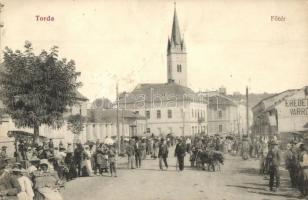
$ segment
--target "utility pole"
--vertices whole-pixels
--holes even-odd
[[[183,122],[182,136],[186,135],[185,134],[185,111],[183,107],[181,111],[182,111],[182,121],[183,119],[182,124]]]
[[[121,116],[122,120],[121,119],[122,123],[122,137],[126,136],[125,135],[124,130],[125,132],[124,121],[125,123],[124,114],[124,108],[122,108],[122,118]]]
[[[207,135],[209,135],[209,121],[210,113],[209,112],[210,104],[209,91],[207,94],[207,113],[206,111],[207,117]]]
[[[247,137],[249,134],[249,109],[248,104],[249,106],[248,90],[248,86],[246,86],[246,125],[247,131],[246,129],[247,133]]]
[[[83,129],[82,114],[82,105],[80,101],[79,103],[79,121],[81,129],[81,131]],[[78,134],[78,143],[79,141],[82,142],[80,141],[81,137],[82,131]]]
[[[117,144],[118,153],[120,153],[120,141],[121,143],[120,139],[119,126],[119,101],[118,86],[118,81],[116,84],[116,101],[117,105],[116,116],[116,124],[117,138],[118,144],[117,142],[118,146]]]
[[[0,58],[0,62],[2,62],[2,54],[3,56],[2,47],[2,29],[4,26],[3,22],[2,24],[2,19],[1,12],[2,14],[2,9],[4,6],[5,5],[0,2],[0,55],[1,53]]]
[[[238,135],[240,135],[240,115],[241,114],[237,113],[237,130],[238,128],[237,132],[238,130]]]
[[[2,9],[4,6],[5,5],[0,2],[0,63],[2,63],[2,54],[3,56],[2,47],[2,29],[4,26],[2,22],[2,16],[1,18]],[[4,116],[5,112],[4,114],[3,110],[0,110],[0,126],[1,126],[3,122],[9,122],[5,120],[4,121]]]

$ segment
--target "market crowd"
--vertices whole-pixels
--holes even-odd
[[[185,162],[185,157],[189,155],[189,159],[191,167],[206,170],[205,166],[214,171],[220,170],[220,165],[224,165],[224,155],[229,154],[233,156],[240,156],[245,160],[252,158],[260,159],[260,175],[269,176],[269,189],[276,192],[280,186],[280,169],[282,162],[290,173],[291,187],[298,188],[303,196],[308,195],[308,158],[307,147],[303,141],[297,141],[293,140],[287,145],[287,149],[282,152],[281,147],[276,137],[268,139],[260,137],[252,138],[245,136],[240,137],[232,135],[223,137],[217,134],[212,136],[202,135],[191,137],[158,137],[154,136],[148,137],[141,137],[121,138],[121,148],[117,152],[117,142],[107,137],[104,142],[97,141],[84,144],[79,143],[73,144],[68,143],[65,147],[61,141],[56,147],[52,139],[41,144],[32,143],[22,140],[15,144],[16,150],[13,158],[9,158],[6,151],[6,146],[2,146],[0,153],[0,199],[17,199],[21,200],[44,199],[49,196],[53,199],[62,199],[59,190],[68,181],[83,176],[108,176],[117,177],[117,161],[119,156],[127,158],[127,169],[131,170],[143,167],[145,159],[157,159],[159,170],[168,170],[168,159],[170,156],[170,147],[174,147],[174,151],[172,156],[176,157],[176,169],[180,172],[184,170]]]

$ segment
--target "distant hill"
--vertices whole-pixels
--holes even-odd
[[[258,94],[252,93],[248,95],[249,101],[249,107],[253,107],[258,104],[261,100],[270,96],[275,95],[275,93],[266,93]],[[244,94],[234,94],[232,95],[226,95],[229,97],[238,102],[244,102],[242,103],[246,102],[246,95]]]

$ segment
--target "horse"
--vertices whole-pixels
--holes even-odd
[[[200,160],[204,171],[205,169],[205,165],[206,163],[208,167],[208,171],[216,171],[217,168],[220,172],[220,167],[221,163],[223,166],[224,162],[224,157],[222,153],[223,152],[212,150],[204,150],[206,151],[202,151],[198,154],[200,155]]]

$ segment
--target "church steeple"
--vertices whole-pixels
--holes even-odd
[[[176,9],[176,5],[175,3],[174,11],[173,22],[172,29],[171,40],[173,40],[173,41],[176,45],[180,45],[182,40],[181,41],[181,37],[180,30],[178,20]]]
[[[173,20],[172,27],[171,36],[168,40],[167,51],[167,65],[168,83],[176,83],[185,86],[187,86],[187,73],[186,52],[186,46],[184,40],[184,39],[181,35],[176,9],[176,5],[175,3]]]

